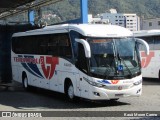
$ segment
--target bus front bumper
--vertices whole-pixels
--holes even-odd
[[[139,97],[141,95],[142,91],[142,84],[139,85],[131,87],[133,88],[118,90],[110,90],[103,88],[93,87],[92,85],[92,88],[89,94],[89,99],[94,100],[107,100],[120,98],[129,97]],[[121,87],[120,85],[119,87]]]

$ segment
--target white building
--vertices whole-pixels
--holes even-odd
[[[139,17],[135,14],[124,14],[125,20],[126,24],[125,22],[126,26],[124,26],[132,31],[139,31],[140,29],[140,17]]]
[[[142,30],[147,30],[156,29],[160,29],[160,18],[156,18],[154,19],[150,19],[142,20]]]
[[[100,15],[101,19],[109,19],[109,22],[114,25],[117,25],[127,28],[132,31],[136,31],[140,30],[140,18],[135,14],[129,14],[117,13],[113,12],[115,13],[103,13]]]
[[[109,19],[109,22],[114,25],[118,25],[124,27],[125,27],[125,18],[123,14],[111,13],[102,13],[101,15],[100,13],[100,18],[103,19]]]
[[[103,13],[97,16],[97,18],[93,18],[92,16],[89,17],[89,23],[93,23],[91,22],[90,21],[94,21],[98,20],[96,21],[100,20],[103,21],[103,20],[107,21],[111,24],[113,25],[117,25],[127,28],[132,31],[136,31],[140,30],[140,18],[135,14],[131,14],[117,13],[116,9],[110,9],[110,13]]]
[[[97,17],[93,17],[92,14],[89,14],[88,17],[88,23],[95,24],[110,24],[109,21],[109,19],[101,19],[98,15]]]

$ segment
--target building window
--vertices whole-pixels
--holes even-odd
[[[149,22],[149,26],[152,26],[152,22]]]
[[[160,26],[160,21],[158,21],[158,25]]]

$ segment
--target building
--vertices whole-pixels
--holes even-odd
[[[132,31],[139,31],[140,29],[140,17],[139,17],[135,14],[123,14],[125,18],[125,27],[131,30]]]
[[[109,22],[114,25],[117,25],[127,28],[132,31],[136,31],[140,30],[140,18],[135,14],[130,14],[116,13],[103,13],[100,15],[102,19],[109,19]]]
[[[110,24],[109,21],[109,19],[101,19],[101,18],[97,16],[98,17],[93,17],[92,14],[89,14],[88,17],[88,23],[93,24]]]
[[[110,13],[103,13],[96,16],[98,17],[94,18],[91,16],[89,16],[89,20],[90,20],[89,23],[93,23],[91,22],[90,21],[94,21],[98,20],[97,21],[99,20],[104,21],[108,21],[108,23],[115,25],[117,25],[127,28],[132,31],[136,31],[140,30],[140,18],[135,14],[129,14],[121,13],[117,13],[116,9],[110,9]],[[91,19],[92,17],[92,20]]]
[[[142,20],[142,30],[147,30],[156,29],[160,29],[160,18],[157,18],[153,19],[148,19]]]

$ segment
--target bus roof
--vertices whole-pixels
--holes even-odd
[[[72,30],[76,31],[80,33],[85,36],[96,37],[124,37],[133,36],[133,33],[129,30],[125,28],[119,26],[113,25],[96,24],[61,24],[63,25],[59,25],[47,26],[41,29],[39,29],[23,32],[16,33],[12,36],[14,37],[15,36],[22,36],[35,35],[46,34],[59,33],[63,33],[68,32]]]
[[[139,37],[150,36],[156,36],[160,35],[160,29],[155,29],[151,30],[146,30],[136,31],[133,33],[135,37]]]

